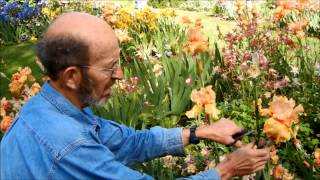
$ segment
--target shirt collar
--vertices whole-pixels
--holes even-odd
[[[66,98],[63,95],[50,85],[49,81],[46,81],[42,87],[40,93],[40,94],[54,106],[58,109],[57,110],[66,115],[72,117],[77,120],[83,123],[93,125],[99,125],[99,124],[93,113],[89,107],[85,107],[82,111],[80,110]]]

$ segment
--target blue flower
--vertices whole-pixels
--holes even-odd
[[[5,15],[9,14],[8,13],[8,10],[5,6],[3,9],[4,16]]]
[[[5,23],[9,23],[10,19],[10,16],[9,15],[5,15],[4,18],[4,20],[7,22]]]
[[[23,19],[23,21],[26,17],[27,16],[26,12],[22,12],[21,15],[21,19]]]
[[[34,15],[37,16],[40,14],[39,8],[37,4],[36,4],[34,8]]]
[[[30,9],[32,8],[28,9],[27,13],[27,17],[31,17],[32,15],[32,9]]]
[[[18,19],[17,18],[17,17],[15,17],[13,18],[13,22],[15,25]]]
[[[22,19],[22,13],[20,12],[17,13],[17,18]]]
[[[29,4],[26,2],[22,4],[22,8],[25,9],[29,7]]]
[[[6,5],[6,0],[5,2],[4,0],[0,2],[0,6],[3,7]]]

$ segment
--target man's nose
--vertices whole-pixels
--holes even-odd
[[[113,79],[121,80],[124,79],[124,75],[120,65],[118,66],[117,67],[113,73],[112,76]]]

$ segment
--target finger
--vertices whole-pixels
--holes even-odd
[[[233,122],[232,122],[234,126],[234,133],[239,133],[243,131],[245,129],[238,126]]]
[[[266,164],[267,162],[267,160],[260,160],[255,163],[255,168],[257,168]]]
[[[263,170],[265,167],[265,165],[265,164],[258,167],[253,171],[256,172]]]
[[[245,145],[241,142],[243,141],[238,140],[234,145],[236,148],[240,148],[244,146]]]
[[[271,145],[270,147],[263,148],[266,150],[270,152],[272,149]]]
[[[252,149],[254,145],[254,142],[252,142],[243,146],[244,149]]]
[[[270,161],[270,156],[267,156],[263,157],[259,157],[261,158],[257,159],[257,163],[264,163],[268,161],[269,159]]]
[[[269,151],[265,149],[254,149],[252,152],[252,154],[258,157],[269,157],[270,155],[270,151]]]
[[[227,118],[222,118],[218,121],[229,120],[228,118]]]

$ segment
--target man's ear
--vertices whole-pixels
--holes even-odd
[[[64,85],[73,90],[78,90],[78,89],[80,86],[82,76],[81,71],[78,67],[74,66],[69,66],[71,67],[67,67],[61,74],[61,78],[63,82]]]

